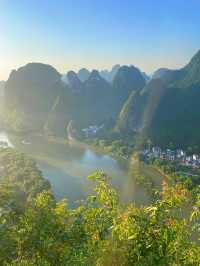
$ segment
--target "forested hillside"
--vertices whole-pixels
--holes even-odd
[[[153,79],[138,93],[132,94],[125,104],[118,118],[117,127],[123,132],[138,132],[146,138],[150,138],[154,144],[167,147],[170,143],[176,147],[182,147],[186,148],[190,147],[194,150],[199,150],[200,137],[200,129],[198,122],[200,119],[200,107],[198,101],[200,94],[200,52],[198,52],[192,59],[187,66],[179,70],[167,70],[157,79]]]
[[[95,173],[88,178],[95,184],[94,193],[81,203],[77,208],[71,209],[65,200],[57,202],[53,195],[49,184],[44,178],[33,161],[22,154],[10,149],[0,150],[0,160],[1,164],[0,181],[0,265],[30,266],[41,265],[39,266],[103,265],[146,265],[150,266],[159,265],[175,265],[196,266],[200,265],[200,248],[197,240],[200,236],[198,231],[200,215],[199,209],[200,205],[199,198],[180,183],[172,187],[163,187],[163,192],[157,195],[152,205],[137,207],[133,203],[126,205],[119,202],[118,193],[109,184],[109,178],[103,173]],[[190,211],[186,214],[183,209],[190,205]]]
[[[111,121],[115,121],[114,132],[118,131],[122,135],[138,135],[144,139],[151,139],[152,143],[165,147],[172,145],[175,147],[189,148],[196,151],[200,151],[200,128],[197,123],[200,119],[200,109],[198,100],[200,96],[200,52],[198,52],[184,68],[178,70],[160,69],[155,72],[151,80],[146,81],[142,72],[137,68],[133,66],[121,66],[117,65],[110,71],[101,72],[94,70],[90,72],[85,69],[80,70],[78,74],[70,70],[63,78],[52,66],[36,63],[31,63],[11,73],[9,78],[5,85],[5,104],[4,112],[1,113],[1,121],[5,128],[11,128],[16,132],[36,132],[45,133],[49,135],[67,137],[66,128],[72,120],[73,124],[79,131],[92,125],[104,125]],[[110,78],[102,77],[109,74]]]
[[[132,66],[125,66],[121,67],[117,65],[109,72],[109,76],[105,80],[100,73],[96,69],[90,72],[83,68],[77,75],[74,71],[69,71],[66,76],[61,76],[54,68],[48,65],[36,63],[32,63],[13,71],[12,71],[5,85],[5,110],[2,116],[3,123],[8,127],[12,127],[13,131],[21,132],[38,131],[43,132],[44,129],[49,134],[66,137],[66,127],[72,119],[79,128],[87,127],[89,125],[102,123],[111,119],[115,119],[124,102],[132,91],[142,89],[145,83],[145,81],[140,71]]]

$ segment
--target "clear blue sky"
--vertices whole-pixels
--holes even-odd
[[[0,79],[6,79],[12,68],[17,68],[29,62],[41,62],[48,63],[54,66],[61,72],[65,72],[70,69],[77,69],[81,67],[96,68],[109,68],[114,64],[118,63],[123,64],[132,64],[149,73],[160,67],[168,67],[173,68],[182,67],[200,47],[200,0],[194,0],[187,1],[181,0],[119,0],[0,0]]]

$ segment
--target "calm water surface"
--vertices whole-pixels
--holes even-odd
[[[119,160],[115,160],[107,155],[100,154],[82,145],[78,145],[77,143],[72,143],[60,144],[46,140],[45,138],[41,136],[27,137],[25,138],[8,134],[5,132],[0,132],[0,140],[7,141],[11,147],[14,147],[32,157],[36,160],[39,167],[42,170],[44,177],[50,181],[55,195],[58,199],[65,198],[69,200],[70,205],[73,205],[76,201],[84,198],[91,190],[91,182],[87,181],[87,176],[98,170],[102,170],[112,177],[112,185],[119,191],[121,199],[124,201],[134,201],[140,204],[145,204],[150,200],[144,188],[136,185],[132,176],[129,170],[127,161]]]

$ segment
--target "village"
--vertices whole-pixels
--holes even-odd
[[[158,146],[153,146],[152,148],[148,148],[143,150],[142,153],[142,155],[146,160],[155,159],[163,160],[168,161],[172,161],[176,162],[181,165],[184,166],[195,168],[200,168],[200,155],[196,154],[188,155],[184,150],[180,149],[173,150],[168,148],[164,150],[162,149]]]
[[[100,129],[104,128],[104,124],[103,124],[99,126],[95,125],[91,125],[87,128],[83,128],[82,131],[84,133],[85,137],[91,137],[95,136]]]

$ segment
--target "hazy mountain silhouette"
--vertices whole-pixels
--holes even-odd
[[[117,124],[118,129],[124,132],[139,132],[152,139],[156,143],[167,146],[170,142],[178,146],[199,145],[200,141],[200,128],[198,124],[200,120],[200,107],[199,103],[200,95],[200,52],[198,52],[186,66],[179,70],[168,70],[160,76],[160,79],[152,79],[140,93],[132,94],[124,106],[119,116]]]
[[[79,70],[77,74],[79,79],[83,82],[87,80],[88,79],[90,75],[90,71],[85,68],[83,68]]]

